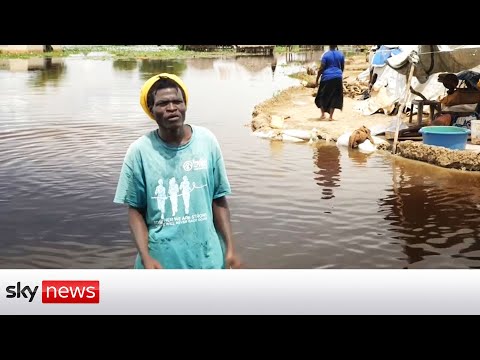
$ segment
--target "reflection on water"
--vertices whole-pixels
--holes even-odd
[[[138,61],[133,59],[116,59],[118,60],[113,60],[113,68],[118,71],[132,71],[137,69],[138,65]]]
[[[272,158],[275,158],[280,160],[283,158],[284,154],[284,142],[282,141],[270,141],[270,151]]]
[[[156,125],[140,109],[138,95],[144,80],[154,74],[166,71],[182,76],[192,97],[186,117],[188,122],[209,127],[217,136],[221,145],[233,191],[230,201],[234,234],[238,248],[248,267],[257,268],[397,268],[480,267],[479,229],[480,175],[441,169],[379,153],[369,154],[329,144],[308,145],[264,140],[251,135],[249,124],[253,107],[282,89],[299,83],[287,75],[298,70],[298,63],[289,63],[280,55],[272,78],[272,57],[247,57],[235,59],[141,60],[136,61],[87,57],[76,57],[37,62],[0,62],[0,234],[0,268],[132,268],[135,252],[127,222],[126,209],[112,202],[122,161],[129,144]]]
[[[317,51],[311,51],[299,53],[295,53],[289,52],[283,55],[286,63],[296,63],[294,62],[302,63],[306,63],[319,62],[322,54],[323,54],[323,51]]]
[[[396,234],[394,238],[401,244],[408,267],[460,267],[464,266],[473,267],[480,267],[479,219],[480,215],[480,177],[476,174],[466,174],[453,171],[434,168],[413,162],[406,164],[397,160],[392,160],[393,175],[393,187],[387,197],[380,199],[380,206],[391,229],[395,230]]]
[[[272,62],[275,60],[274,56],[237,56],[235,63],[240,65],[245,68],[248,72],[254,73],[263,71],[266,67],[271,67]]]
[[[36,72],[36,76],[30,80],[31,82],[31,86],[38,87],[46,86],[47,84],[57,86],[62,79],[65,74],[66,69],[63,61],[58,59],[44,58],[44,66],[41,70]]]
[[[211,60],[213,59],[207,58],[197,58],[193,59],[189,59],[185,60],[189,68],[194,68],[200,70],[206,70],[213,69],[214,61]]]
[[[340,152],[337,146],[333,145],[321,145],[317,145],[314,154],[315,165],[319,169],[313,172],[318,175],[314,178],[319,186],[322,188],[322,199],[330,199],[335,197],[333,189],[340,186],[338,183],[340,179],[341,168],[340,163]]]
[[[66,70],[63,58],[31,58],[29,59],[0,59],[0,70],[7,70],[11,72],[20,72],[31,71],[35,75],[29,78],[29,85],[35,87],[42,87],[48,85],[56,86],[63,77]]]
[[[187,65],[185,60],[172,60],[150,59],[142,59],[140,62],[139,69],[142,79],[146,80],[155,75],[161,73],[172,73],[180,77],[186,69]]]
[[[370,156],[371,158],[372,154],[373,153],[368,153],[360,151],[356,149],[350,149],[350,148],[346,151],[348,151],[348,155],[352,162],[356,164],[358,166],[367,166],[367,162]]]
[[[270,65],[272,70],[272,77],[274,74],[276,69],[277,63],[277,59],[275,58],[274,57],[271,61]]]

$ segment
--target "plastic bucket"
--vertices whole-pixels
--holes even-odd
[[[480,120],[471,120],[471,143],[474,144],[480,144]]]
[[[452,126],[425,126],[418,131],[422,134],[424,144],[445,147],[450,149],[463,150],[465,149],[468,137],[470,130],[464,128]]]

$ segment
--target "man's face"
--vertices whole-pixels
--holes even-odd
[[[155,120],[160,127],[167,129],[174,129],[183,126],[185,120],[186,106],[180,89],[174,88],[157,89],[154,100],[152,111]]]

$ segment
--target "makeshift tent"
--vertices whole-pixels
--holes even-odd
[[[439,100],[446,95],[446,89],[438,80],[438,75],[442,73],[457,73],[458,78],[466,81],[470,87],[477,87],[473,84],[480,64],[480,45],[417,45],[409,47],[408,51],[403,51],[399,54],[388,59],[386,61],[389,66],[400,74],[406,74],[411,65],[414,67],[413,74],[412,88],[417,92],[421,93],[426,99],[433,100]],[[410,108],[411,101],[416,98],[420,100],[420,97],[411,94],[406,99],[406,106]],[[449,108],[443,110],[455,111],[455,109]],[[414,57],[416,62],[411,62]],[[408,50],[405,46],[404,50]]]
[[[446,95],[446,90],[442,83],[438,82],[438,74],[446,72],[453,73],[458,73],[466,70],[479,71],[480,61],[480,45],[399,45],[396,52],[391,51],[385,61],[386,66],[382,67],[382,73],[378,72],[378,77],[367,100],[360,101],[355,108],[364,115],[370,115],[382,109],[386,114],[390,114],[395,108],[399,101],[405,98],[406,92],[406,76],[411,64],[412,54],[419,61],[415,64],[411,86],[415,91],[421,93],[427,100],[438,100]],[[411,100],[422,98],[416,95],[409,93],[406,98],[406,107],[411,109]],[[396,48],[390,45],[389,49]],[[380,63],[380,57],[376,61]]]
[[[381,67],[385,66],[387,61],[390,57],[398,54],[402,52],[398,45],[381,45],[375,52],[371,61],[371,66],[374,67]]]
[[[418,57],[418,63],[414,64],[414,71],[413,76],[417,78],[420,83],[425,83],[431,75],[444,72],[457,73],[464,70],[468,70],[480,65],[480,45],[417,45],[415,46],[404,47],[403,51],[397,56],[392,56],[386,60],[388,65],[400,73],[406,75],[408,71],[412,52],[415,52]]]

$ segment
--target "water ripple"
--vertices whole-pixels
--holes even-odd
[[[269,68],[263,63],[247,70],[228,60],[202,59],[201,64],[190,60],[183,75],[193,96],[187,115],[189,122],[209,127],[219,138],[233,191],[230,201],[235,242],[248,267],[260,268],[480,268],[480,176],[469,174],[434,167],[381,154],[367,155],[322,143],[315,146],[266,141],[252,136],[244,124],[249,121],[254,104],[270,97],[278,84],[273,84]],[[125,152],[131,142],[154,127],[154,123],[143,114],[138,104],[138,92],[147,74],[163,67],[162,63],[116,63],[111,59],[66,59],[63,66],[41,71],[12,72],[0,69],[0,231],[1,235],[0,268],[132,268],[136,249],[128,229],[126,209],[112,203],[120,168]]]

